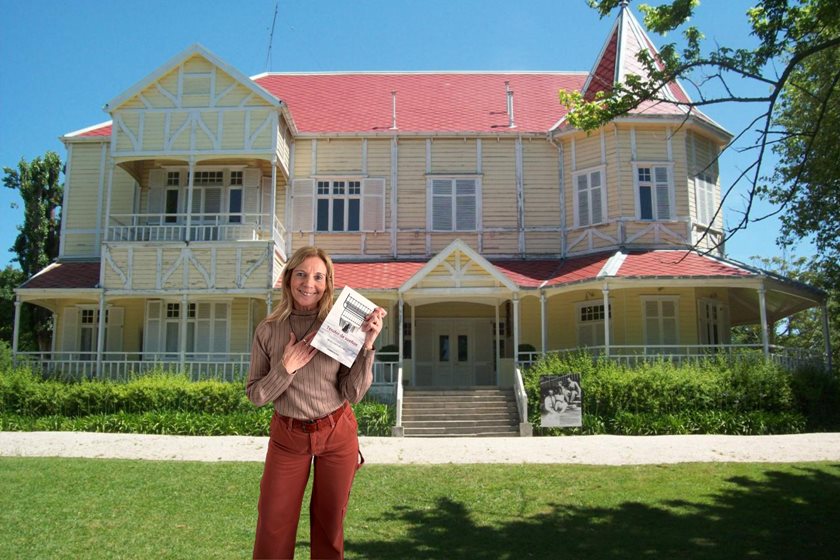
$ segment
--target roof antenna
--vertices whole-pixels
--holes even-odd
[[[505,87],[506,91],[507,103],[506,108],[509,119],[509,128],[515,128],[513,101],[513,97],[514,93],[510,88],[510,82],[505,80]]]
[[[275,29],[276,20],[278,12],[279,6],[279,0],[276,0],[274,13],[271,27],[270,31],[269,42],[267,52],[266,63],[266,67],[265,71],[267,72],[270,70],[271,54],[273,40]]]
[[[396,89],[391,91],[392,97],[392,121],[391,130],[397,130],[396,111],[396,101],[397,93]]]

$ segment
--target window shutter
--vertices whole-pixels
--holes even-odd
[[[148,301],[146,308],[146,325],[144,337],[144,352],[151,353],[155,353],[160,352],[161,308],[161,301]]]
[[[460,231],[470,231],[476,229],[476,184],[475,180],[456,180],[456,229]]]
[[[364,179],[362,182],[362,210],[363,214],[362,223],[362,231],[376,231],[381,232],[385,230],[385,179],[379,178],[374,179]]]
[[[449,180],[432,180],[432,230],[439,231],[451,231],[453,227],[452,224],[452,214],[453,210],[452,199],[452,182]]]
[[[596,224],[604,222],[603,215],[603,201],[602,192],[601,171],[596,171],[590,174],[591,207],[592,209],[592,223]]]
[[[215,311],[212,331],[213,341],[213,350],[218,353],[224,353],[228,352],[228,343],[227,328],[229,312],[229,304],[225,303],[218,303],[214,305]]]
[[[671,219],[670,204],[670,199],[668,175],[668,170],[664,167],[654,167],[656,190],[656,202],[657,208],[656,213],[659,220]]]
[[[79,313],[79,309],[75,307],[65,307],[64,311],[62,333],[62,351],[67,352],[73,352],[78,350]]]
[[[587,186],[587,177],[584,173],[577,177],[577,186],[578,226],[585,226],[589,225],[589,203]]]
[[[157,215],[148,217],[150,223],[160,223],[160,215],[163,210],[163,203],[164,189],[166,178],[166,171],[162,169],[151,169],[149,176],[149,188],[147,205],[149,214]]]
[[[272,186],[270,177],[262,177],[259,192],[259,207],[257,211],[260,215],[259,223],[268,225],[271,220],[271,193]],[[282,217],[278,216],[278,217],[282,223]]]
[[[106,351],[111,352],[118,352],[122,351],[123,345],[123,334],[124,312],[124,308],[120,307],[109,307],[107,313],[107,322]]]
[[[304,231],[308,232],[313,230],[313,206],[315,181],[311,179],[297,179],[293,181],[292,198],[292,231]]]
[[[222,188],[207,188],[205,191],[204,212],[211,215],[220,214],[222,207]],[[215,216],[207,216],[211,218]]]

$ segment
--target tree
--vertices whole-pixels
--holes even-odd
[[[17,256],[12,260],[19,262],[24,279],[30,278],[57,258],[59,250],[60,228],[60,208],[63,195],[63,186],[59,181],[62,168],[61,160],[56,153],[49,151],[42,157],[37,157],[28,163],[22,158],[16,169],[5,167],[3,183],[7,187],[18,191],[24,203],[24,223],[18,227],[19,232],[12,249]],[[51,315],[48,310],[35,306],[22,319],[20,327],[33,335],[42,350],[49,348],[51,323]]]
[[[750,125],[735,135],[735,142],[755,134],[753,145],[743,150],[751,152],[752,161],[735,181],[724,190],[721,205],[743,179],[748,185],[747,203],[739,221],[727,230],[724,241],[751,223],[779,213],[783,218],[782,244],[814,234],[818,246],[834,252],[826,254],[826,263],[837,256],[840,235],[838,191],[840,160],[835,154],[840,123],[840,106],[838,84],[840,80],[840,7],[837,0],[760,0],[746,15],[758,44],[753,49],[735,49],[721,45],[704,52],[700,30],[686,24],[700,4],[699,0],[672,0],[656,7],[639,5],[647,29],[663,34],[682,28],[685,45],[680,53],[674,43],[664,45],[657,59],[644,52],[637,56],[646,69],[646,76],[630,76],[622,83],[588,101],[578,92],[560,92],[560,101],[569,108],[568,120],[571,125],[584,130],[593,130],[649,101],[688,106],[689,114],[703,107],[724,103],[758,104],[761,108]],[[695,101],[688,103],[675,102],[666,98],[662,90],[675,78],[692,85]],[[604,17],[617,7],[627,5],[626,0],[587,0]],[[769,215],[753,216],[753,202],[758,195],[766,197],[777,206]],[[746,80],[761,86],[766,95],[740,95],[738,84]],[[765,157],[773,149],[782,158],[775,172],[768,172]],[[815,201],[823,205],[820,212],[814,212]]]
[[[25,281],[25,277],[21,271],[8,264],[3,270],[0,270],[0,340],[7,342],[11,345],[13,336],[15,288]]]

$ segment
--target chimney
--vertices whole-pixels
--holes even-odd
[[[505,85],[507,101],[506,108],[509,120],[508,128],[515,128],[514,114],[513,99],[514,92],[510,88],[509,81],[505,81]]]
[[[396,97],[397,93],[396,89],[391,91],[392,97],[392,121],[391,130],[397,130],[396,111]]]

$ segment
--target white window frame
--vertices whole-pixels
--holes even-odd
[[[584,327],[588,328],[593,326],[593,330],[598,333],[598,339],[599,343],[593,344],[594,347],[603,346],[606,344],[604,333],[604,327],[605,319],[603,302],[591,300],[577,303],[575,307],[575,319],[577,342],[577,347],[585,347],[581,340],[582,331]],[[588,307],[599,308],[600,313],[603,315],[600,319],[592,319],[584,320],[582,317],[582,311]],[[610,302],[608,311],[610,319],[612,319],[612,303]],[[612,332],[612,321],[610,321],[610,329]]]
[[[697,222],[703,225],[710,226],[714,224],[714,217],[718,207],[717,198],[717,183],[712,174],[707,172],[702,172],[697,174],[694,178],[695,212]]]
[[[676,219],[674,178],[674,166],[673,162],[648,162],[640,161],[638,162],[633,162],[633,174],[634,194],[636,206],[636,218],[641,221],[672,221]],[[645,185],[651,187],[651,208],[652,216],[649,218],[642,218],[641,193],[642,185],[639,178],[639,170],[643,168],[650,168],[651,178],[649,185]],[[659,216],[659,193],[657,187],[659,184],[656,179],[656,168],[665,168],[667,176],[668,217],[663,217]]]
[[[643,344],[647,347],[654,347],[680,344],[679,328],[680,302],[679,296],[643,296],[640,298],[641,304],[641,311],[643,338]],[[674,324],[672,329],[676,339],[671,343],[667,343],[663,342],[663,334],[672,328],[670,327],[666,330],[664,323],[665,319],[662,313],[662,304],[668,302],[674,304]],[[650,341],[649,339],[652,333],[648,333],[648,325],[647,304],[652,302],[657,303],[658,337],[659,341]]]
[[[474,232],[481,230],[482,198],[482,192],[481,177],[474,175],[436,175],[427,177],[427,230],[435,232]],[[449,228],[441,228],[435,227],[434,203],[436,198],[445,198],[450,197],[451,208]],[[459,211],[458,204],[459,198],[464,199],[472,198],[474,202],[473,212],[474,216],[474,223],[472,228],[459,227],[459,214],[463,215],[465,208]],[[458,181],[473,181],[473,195],[458,195]],[[451,191],[448,195],[435,194],[435,182],[445,182],[449,182]]]
[[[220,358],[229,351],[232,315],[232,303],[228,301],[211,300],[191,301],[187,304],[187,315],[186,319],[187,341],[181,341],[180,323],[182,310],[180,300],[159,300],[160,308],[160,317],[152,317],[148,315],[144,318],[144,332],[149,333],[149,321],[159,321],[158,340],[153,343],[157,350],[153,350],[153,354],[165,355],[171,358],[177,355],[182,347],[187,355],[198,354],[199,356],[216,355]],[[204,352],[196,352],[196,334],[198,330],[198,325],[201,320],[206,320],[210,325],[209,330],[210,338],[207,343],[209,348],[215,349]],[[216,311],[216,304],[226,305],[224,333],[217,337],[215,335]],[[166,350],[168,328],[175,329],[178,349],[173,350]],[[209,305],[210,313],[209,318],[203,319],[199,317],[199,305]],[[177,306],[177,312],[169,316],[169,305]],[[188,347],[189,338],[192,338],[192,347]]]
[[[314,204],[314,231],[320,233],[358,233],[363,231],[363,220],[364,214],[363,201],[364,197],[363,186],[363,177],[315,177]],[[335,201],[343,201],[343,220],[342,229],[334,229],[334,222]],[[350,200],[358,201],[357,229],[349,229],[350,215]],[[321,201],[327,201],[327,229],[319,229],[319,206]],[[344,193],[335,193],[338,183],[344,183]],[[351,193],[351,184],[355,184],[357,188],[356,192]],[[320,192],[325,184],[327,192]]]
[[[606,166],[602,165],[597,167],[590,168],[574,172],[572,176],[573,186],[574,227],[587,227],[602,224],[607,222],[607,200],[606,177]],[[580,205],[580,192],[578,186],[579,177],[586,177],[587,186],[584,192],[587,200],[587,204],[586,221],[582,220]],[[593,206],[592,199],[594,190],[599,191],[600,197],[600,220],[595,221],[593,215]],[[599,174],[600,183],[598,187],[592,188],[592,177],[595,173]]]

